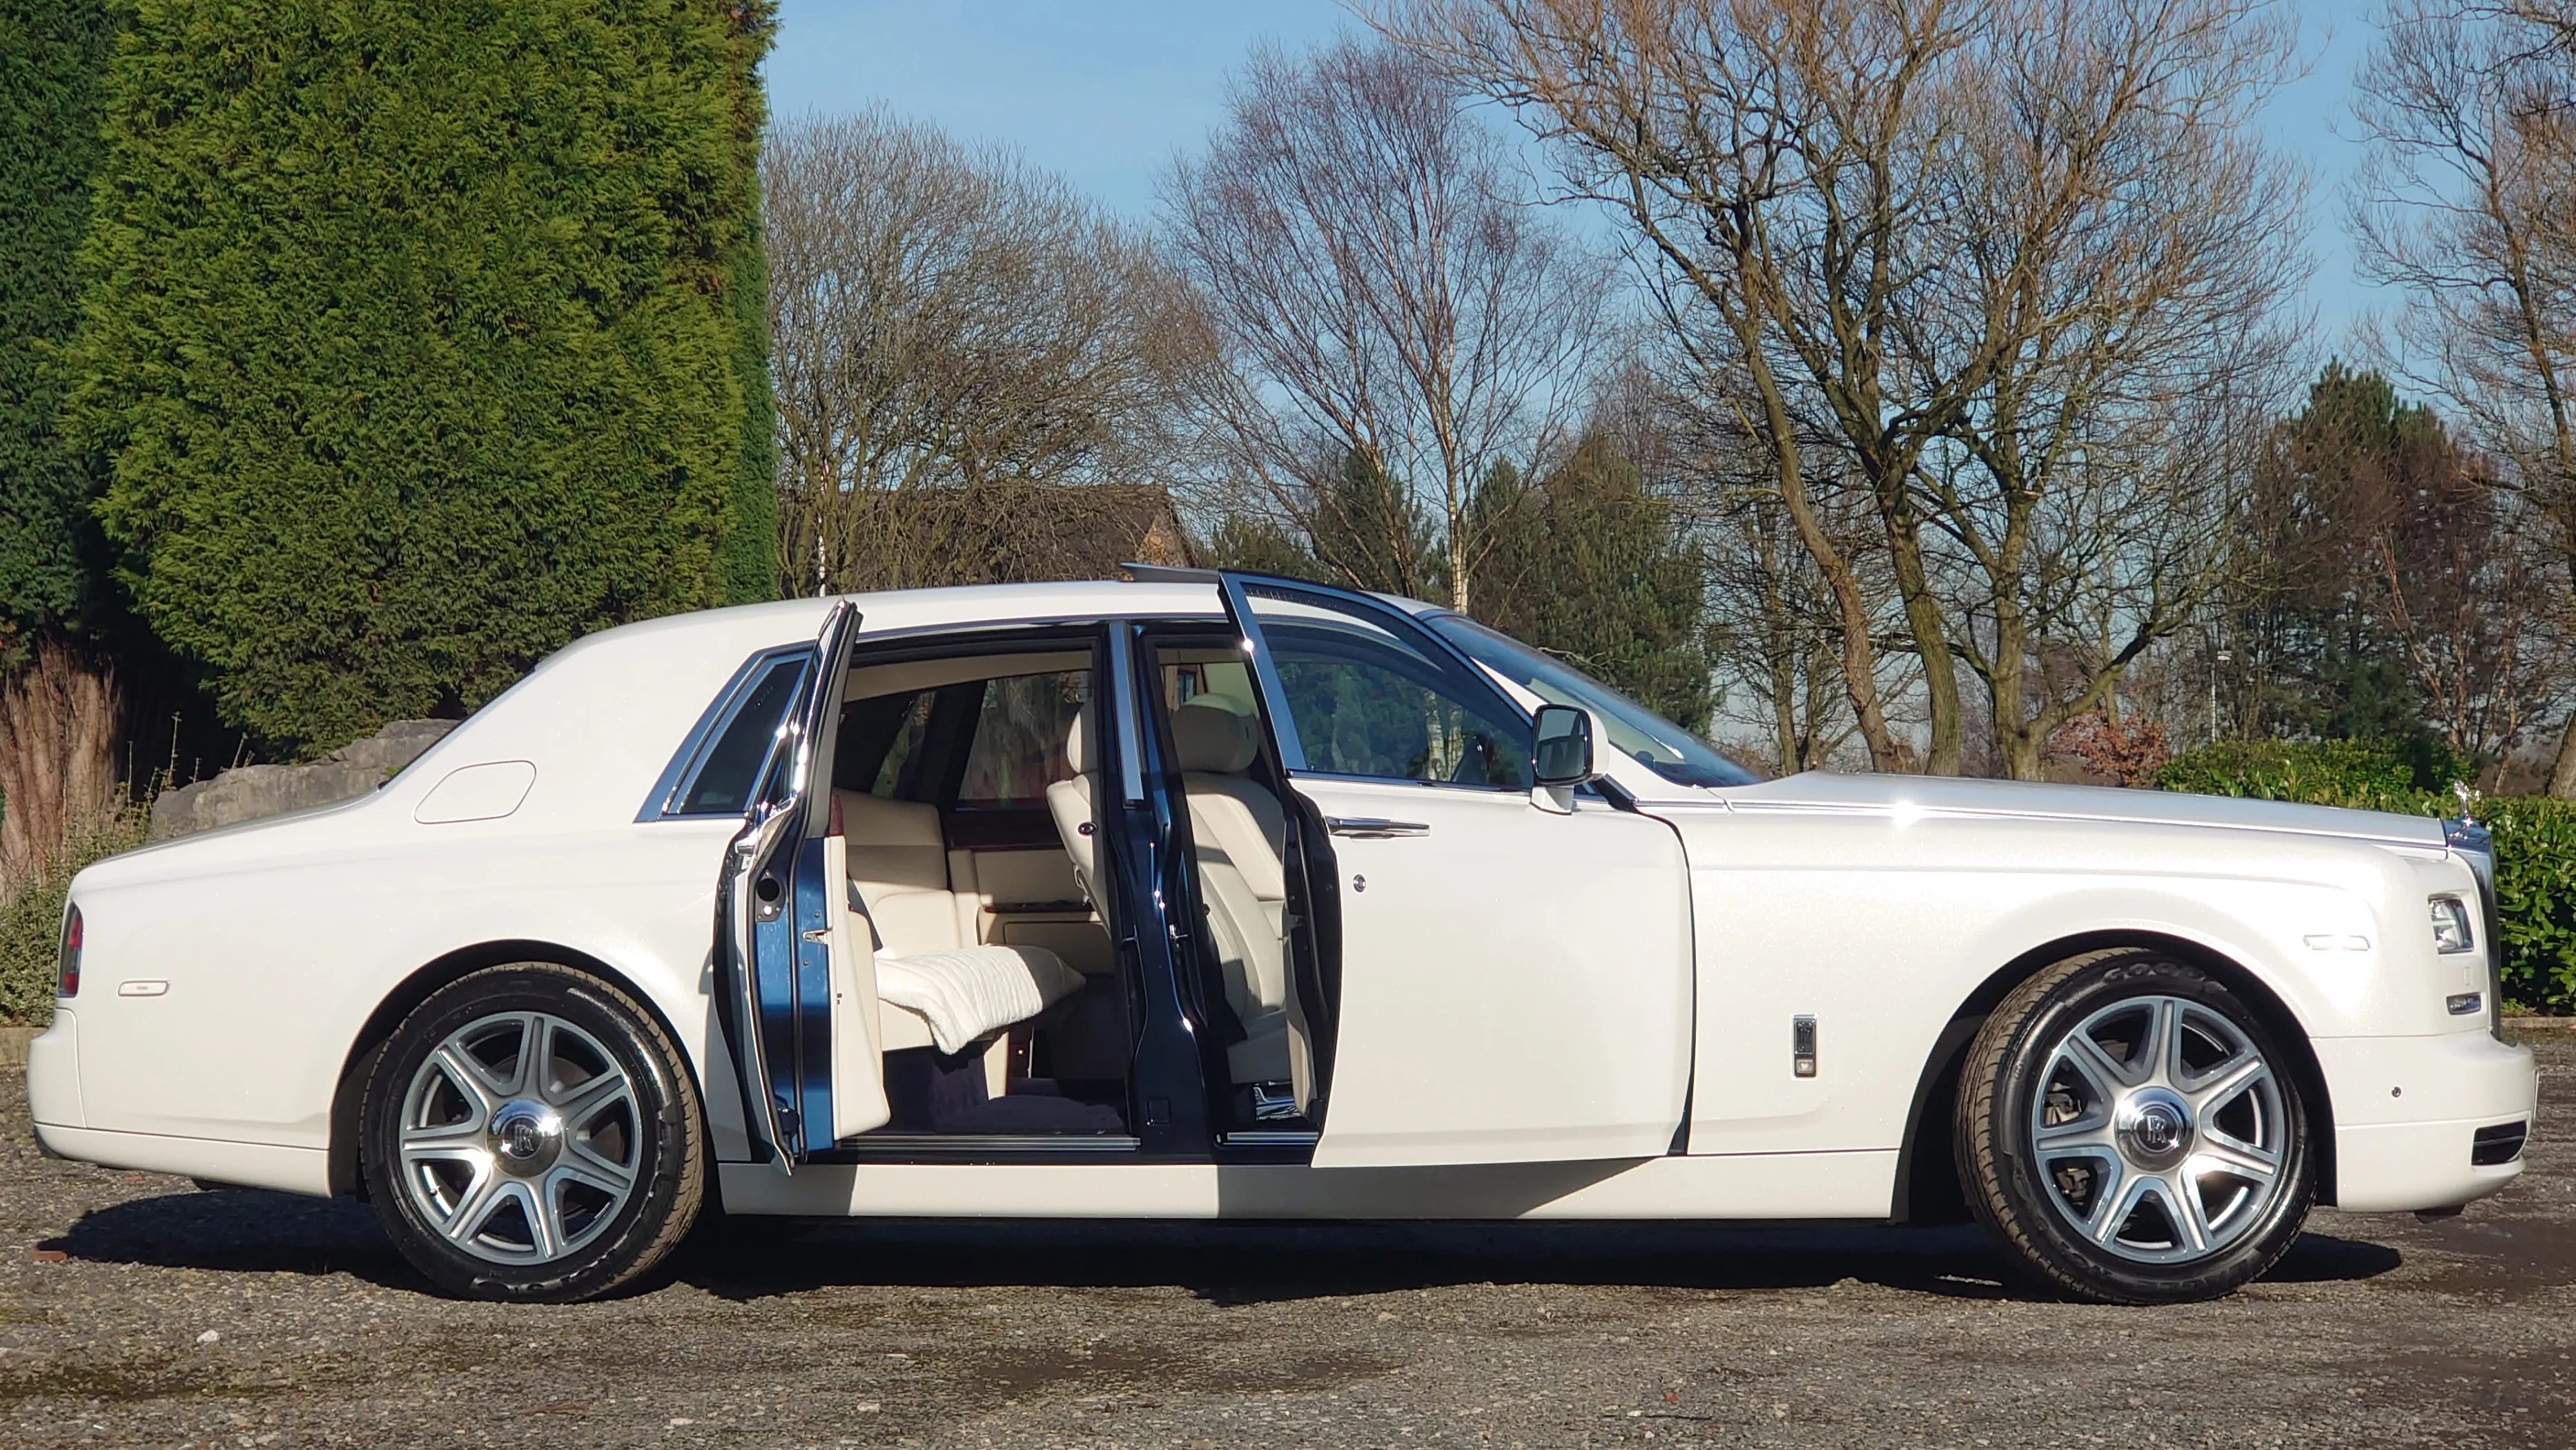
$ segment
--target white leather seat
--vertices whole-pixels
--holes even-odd
[[[1074,777],[1047,785],[1045,793],[1047,804],[1063,845],[1072,862],[1077,883],[1085,898],[1107,919],[1096,885],[1095,815],[1093,781],[1097,763],[1089,758],[1090,707],[1078,712],[1066,736],[1065,755]]]
[[[1293,1082],[1301,1105],[1305,1096],[1302,1043],[1303,1027],[1285,967],[1284,815],[1277,797],[1243,774],[1258,756],[1258,722],[1219,698],[1201,697],[1184,703],[1171,712],[1172,733],[1187,799],[1200,886],[1229,1001],[1248,1036],[1228,1049],[1231,1074],[1236,1082]]]
[[[848,859],[848,871],[876,937],[874,945],[899,954],[923,953],[977,945],[961,933],[958,897],[951,889],[948,857],[935,805],[888,799],[863,792],[836,791]]]

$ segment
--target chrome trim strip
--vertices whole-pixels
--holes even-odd
[[[1398,821],[1384,818],[1326,816],[1324,820],[1328,833],[1337,836],[1365,839],[1425,837],[1432,831],[1428,823]]]
[[[1225,606],[1243,640],[1245,651],[1257,682],[1282,771],[1292,775],[1306,770],[1301,738],[1289,706],[1284,685],[1250,604],[1241,578],[1228,572],[1220,580]]]
[[[1141,1140],[1129,1135],[1072,1135],[892,1133],[876,1131],[840,1140],[830,1152],[844,1157],[914,1155],[945,1159],[1004,1154],[1081,1154],[1107,1152],[1135,1152]]]
[[[1247,1130],[1243,1131],[1227,1131],[1221,1135],[1221,1141],[1225,1146],[1277,1148],[1311,1147],[1319,1141],[1320,1134],[1313,1130]]]

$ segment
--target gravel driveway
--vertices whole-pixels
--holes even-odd
[[[2576,1033],[2540,1033],[2545,1114],[2517,1188],[2450,1221],[2316,1214],[2309,1234],[2269,1279],[2220,1304],[2130,1311],[2053,1302],[2009,1285],[1973,1230],[1741,1232],[1572,1226],[1302,1228],[840,1224],[799,1237],[696,1247],[655,1289],[618,1302],[571,1308],[498,1307],[430,1298],[361,1209],[46,1161],[33,1147],[20,1082],[0,1084],[0,1444],[1169,1446],[1722,1444],[1731,1446],[2570,1445],[2576,1436]]]

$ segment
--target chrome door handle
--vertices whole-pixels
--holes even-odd
[[[1430,824],[1377,818],[1359,818],[1325,817],[1325,824],[1330,835],[1367,839],[1428,836],[1431,829]]]

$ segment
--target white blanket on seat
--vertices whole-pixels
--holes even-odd
[[[1082,987],[1085,979],[1049,950],[1035,947],[987,945],[904,955],[878,952],[875,963],[879,1000],[916,1011],[927,1021],[939,1052],[952,1055],[991,1032],[1028,1020]]]

